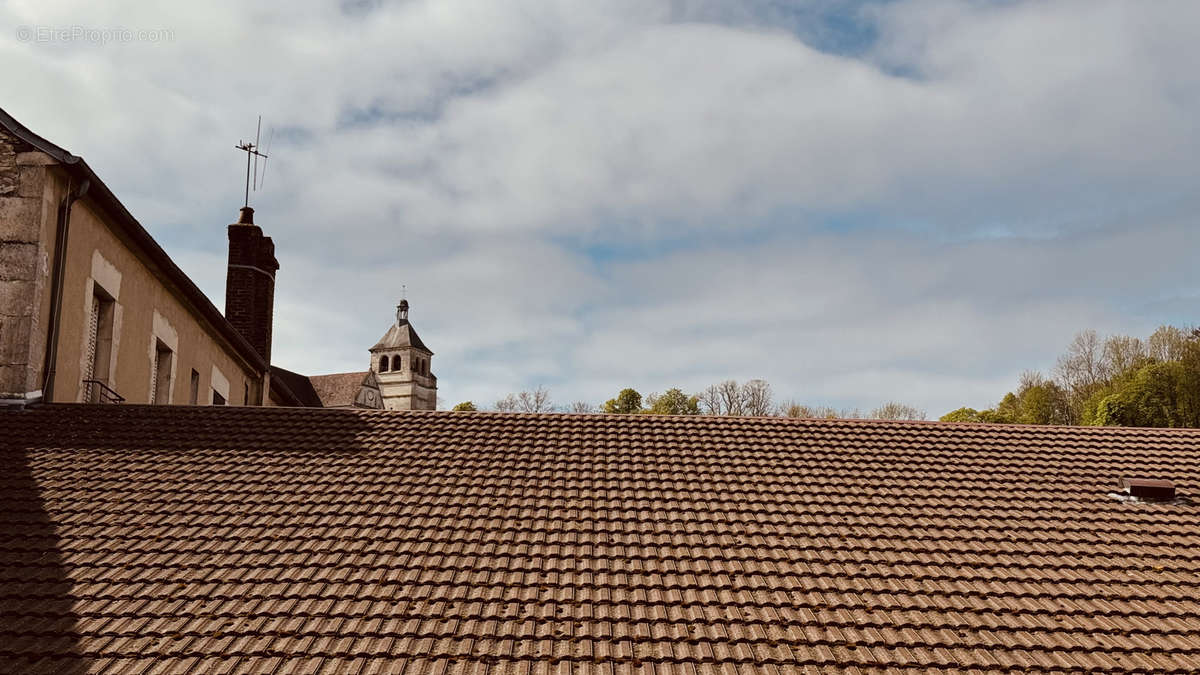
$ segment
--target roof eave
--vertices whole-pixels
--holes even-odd
[[[17,137],[53,158],[79,178],[91,181],[87,196],[114,215],[112,219],[163,273],[200,315],[204,317],[242,358],[252,367],[265,374],[269,371],[269,364],[232,325],[210,300],[178,266],[120,201],[82,157],[73,154],[33,132],[0,108],[0,123]]]

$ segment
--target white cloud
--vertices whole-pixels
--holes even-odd
[[[1024,367],[1047,367],[1075,329],[1144,332],[1159,322],[1186,320],[1200,309],[1200,283],[1187,254],[1196,250],[1200,93],[1195,3],[1052,2],[987,4],[916,0],[858,10],[848,3],[562,2],[449,0],[388,3],[344,13],[328,2],[305,2],[274,12],[230,1],[169,7],[152,3],[9,3],[0,9],[0,25],[169,27],[174,40],[151,44],[24,43],[0,33],[5,109],[52,140],[84,156],[217,303],[222,305],[224,232],[241,202],[241,168],[232,144],[251,133],[256,113],[278,128],[265,192],[255,196],[259,222],[275,238],[281,263],[275,347],[281,365],[308,372],[359,369],[389,320],[401,283],[409,286],[415,324],[434,352],[444,400],[490,402],[512,390],[547,383],[558,401],[605,399],[622,386],[698,388],[721,378],[766,377],[782,396],[868,408],[893,397],[939,412],[963,404],[988,405]],[[820,52],[828,11],[868,23],[878,42],[857,57]]]

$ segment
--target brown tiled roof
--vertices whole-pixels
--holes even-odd
[[[0,413],[0,672],[42,672],[78,666],[114,672],[383,672],[452,673],[795,672],[803,668],[1136,671],[1196,672],[1200,659],[1200,432],[739,418],[66,405]],[[1125,475],[1173,479],[1183,499],[1175,503],[1130,503],[1109,496]]]
[[[342,373],[314,376],[309,376],[308,379],[324,407],[346,407],[353,406],[357,394],[369,371]]]

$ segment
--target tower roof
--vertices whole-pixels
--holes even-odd
[[[369,351],[373,352],[383,350],[410,347],[424,351],[432,355],[432,351],[424,344],[408,320],[408,301],[403,299],[397,308],[397,316],[396,321],[383,336]]]

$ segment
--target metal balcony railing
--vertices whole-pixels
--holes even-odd
[[[82,381],[85,388],[85,392],[84,401],[91,403],[118,404],[125,401],[125,398],[121,396],[113,389],[103,382],[95,379],[86,379]]]

